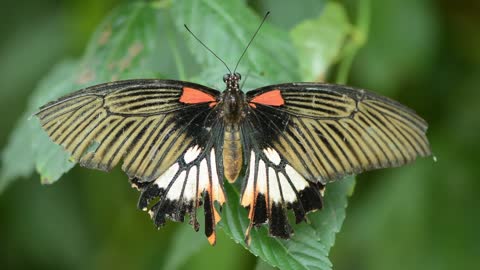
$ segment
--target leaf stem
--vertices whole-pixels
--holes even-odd
[[[353,26],[350,39],[351,41],[344,49],[344,60],[340,64],[339,69],[337,74],[336,83],[345,84],[348,78],[348,74],[350,70],[354,58],[360,48],[366,43],[368,36],[370,21],[370,0],[362,0],[359,5],[357,15],[357,22],[356,26]]]

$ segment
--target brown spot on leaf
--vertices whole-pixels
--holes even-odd
[[[119,63],[119,71],[122,72],[128,68],[131,64],[135,57],[138,56],[143,49],[144,48],[143,44],[139,42],[136,42],[128,48],[128,53]]]
[[[85,84],[90,82],[94,80],[95,78],[95,74],[93,70],[89,69],[86,69],[82,71],[75,82],[79,84]]]
[[[51,178],[50,180],[48,177],[43,176],[42,178],[41,176],[41,184],[44,185],[48,185],[52,184]]]
[[[325,74],[322,73],[322,74],[317,75],[314,81],[317,82],[325,82]]]
[[[107,25],[100,35],[99,39],[98,40],[98,44],[101,46],[105,45],[109,40],[111,36],[112,32],[112,27],[109,23],[109,25]]]

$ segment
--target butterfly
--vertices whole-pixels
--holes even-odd
[[[97,85],[75,92],[43,106],[37,114],[42,126],[53,141],[63,146],[81,166],[108,171],[123,159],[122,169],[127,173],[133,186],[141,191],[138,207],[149,212],[156,225],[161,226],[169,219],[183,222],[186,212],[190,215],[193,226],[197,231],[199,226],[195,211],[203,203],[205,218],[205,233],[210,243],[215,244],[215,227],[221,217],[214,205],[226,203],[223,179],[233,184],[244,173],[240,204],[249,209],[250,224],[247,237],[251,227],[267,223],[272,236],[288,238],[292,231],[287,219],[286,209],[292,209],[297,223],[303,221],[307,213],[323,207],[322,197],[327,183],[348,175],[374,169],[400,166],[413,161],[418,156],[428,156],[431,152],[426,135],[427,123],[410,109],[397,102],[370,92],[345,86],[315,83],[290,83],[266,86],[243,94],[239,87],[240,73],[225,75],[226,90],[221,92],[202,85],[182,81],[147,79],[119,81]]]
[[[85,88],[42,106],[36,115],[53,142],[62,145],[81,166],[108,171],[123,161],[122,168],[128,176],[133,187],[141,191],[138,207],[148,212],[157,227],[164,225],[167,219],[183,222],[188,213],[193,228],[198,231],[197,209],[203,205],[205,220],[205,235],[212,246],[216,241],[216,225],[221,219],[219,209],[227,200],[224,188],[224,179],[231,184],[242,178],[240,204],[248,210],[249,225],[245,233],[247,240],[252,228],[267,223],[271,237],[289,238],[293,232],[286,213],[293,210],[296,223],[306,220],[307,213],[322,209],[324,191],[328,183],[352,174],[374,169],[400,166],[414,161],[417,156],[427,156],[432,153],[426,135],[427,123],[412,110],[395,101],[368,91],[340,85],[316,83],[288,83],[267,86],[244,93],[240,88],[241,75],[234,70],[223,77],[226,88],[223,92],[195,83],[174,80],[140,79],[110,82]]]

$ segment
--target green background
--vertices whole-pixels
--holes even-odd
[[[355,58],[348,80],[349,85],[370,89],[393,98],[413,108],[430,123],[429,136],[437,162],[424,158],[410,166],[367,173],[359,176],[354,195],[350,198],[343,229],[338,235],[330,257],[335,269],[472,269],[478,267],[480,252],[479,182],[475,181],[479,159],[480,102],[480,5],[478,1],[372,0],[371,5],[371,21],[368,41]],[[135,207],[138,193],[126,185],[126,176],[118,169],[108,174],[76,167],[51,186],[41,186],[38,175],[23,178],[10,184],[0,196],[0,269],[167,269],[177,265],[183,269],[203,269],[211,266],[220,269],[246,269],[267,267],[257,264],[257,259],[242,247],[235,244],[220,230],[216,248],[211,248],[201,242],[183,242],[185,252],[173,252],[171,248],[182,241],[175,234],[183,226],[170,223],[158,233],[144,214]],[[40,80],[62,59],[81,57],[91,34],[106,15],[123,1],[18,1],[2,1],[0,34],[0,149],[8,143],[8,137],[27,105],[27,99]],[[289,29],[300,21],[319,14],[308,6],[316,1],[266,1],[247,1],[252,9],[261,14],[268,10],[277,15],[270,22],[280,28]],[[355,14],[356,1],[337,1],[344,4],[352,19]]]

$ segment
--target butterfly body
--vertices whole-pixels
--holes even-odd
[[[224,77],[224,81],[226,85],[226,89],[221,96],[221,102],[217,105],[221,107],[220,117],[223,117],[225,130],[224,133],[223,150],[222,154],[224,167],[224,177],[231,183],[235,182],[239,175],[243,165],[243,149],[241,132],[241,126],[246,114],[246,111],[248,106],[244,94],[239,87],[239,82],[241,78],[240,74],[236,73],[234,74],[226,74]]]
[[[182,81],[147,79],[120,81],[97,85],[78,91],[43,106],[37,114],[43,127],[54,142],[63,146],[80,165],[108,171],[123,160],[122,169],[127,173],[133,186],[141,191],[138,207],[149,212],[156,225],[161,227],[167,220],[182,221],[188,213],[192,226],[198,231],[197,208],[203,205],[205,217],[205,233],[210,243],[215,244],[215,228],[220,219],[220,211],[214,206],[224,204],[227,198],[223,187],[225,178],[229,182],[242,181],[240,204],[248,209],[249,225],[246,232],[247,239],[252,227],[267,223],[272,236],[288,238],[293,231],[287,219],[287,210],[292,210],[297,223],[305,220],[307,213],[323,208],[323,193],[328,182],[367,170],[398,166],[412,162],[418,156],[430,156],[430,148],[426,135],[427,123],[410,109],[394,101],[370,92],[345,86],[314,83],[291,83],[271,85],[244,93],[239,88],[240,74],[234,73],[225,75],[226,90],[222,92],[197,84]],[[239,177],[244,170],[244,177]]]

